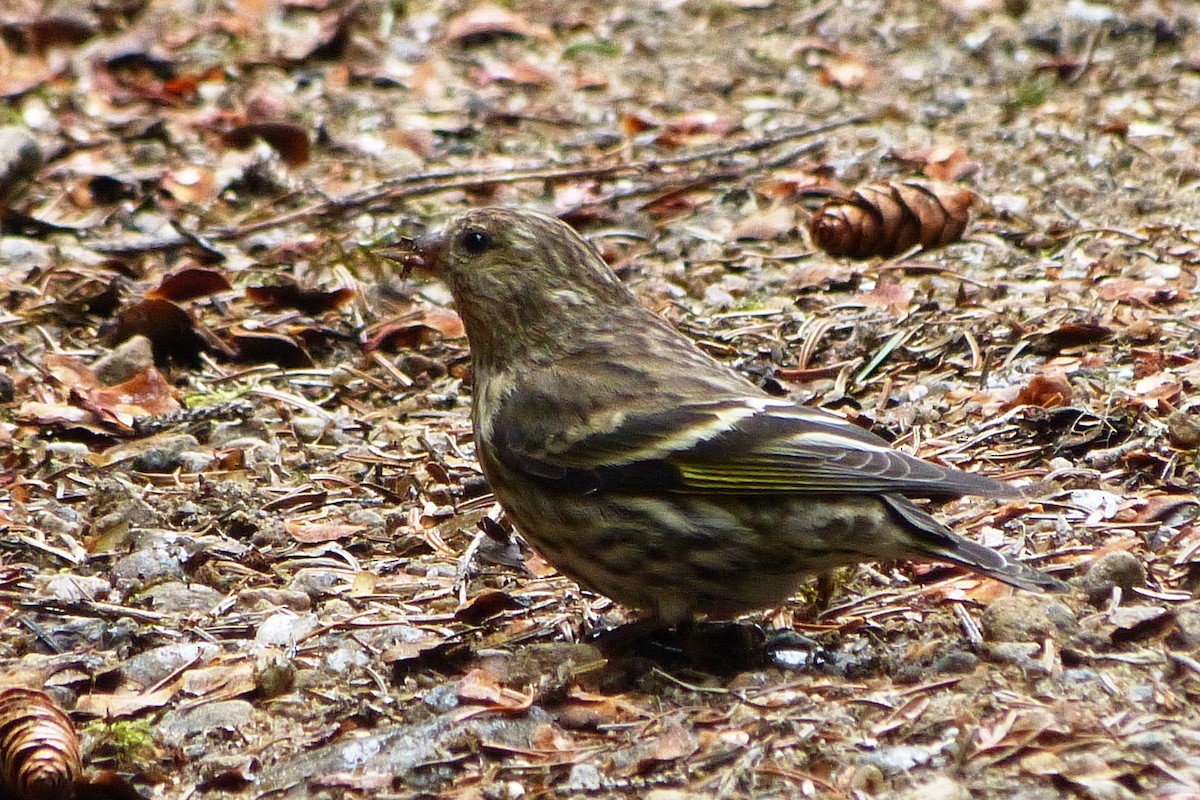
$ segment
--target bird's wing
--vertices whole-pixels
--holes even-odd
[[[616,487],[675,491],[741,494],[786,493],[892,493],[918,497],[970,495],[1017,496],[1018,490],[988,478],[943,467],[894,450],[881,439],[836,415],[761,396],[748,396],[701,402],[683,402],[661,411],[607,411],[564,422],[549,410],[540,414],[508,404],[492,419],[495,455],[510,468],[585,491]]]

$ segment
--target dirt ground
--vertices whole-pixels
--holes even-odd
[[[1182,2],[789,2],[785,0],[428,2],[101,2],[58,5],[16,0],[0,13],[0,685],[45,689],[78,729],[90,796],[378,797],[900,798],[1200,798],[1200,532],[1195,523],[1200,418],[1200,6]],[[846,415],[915,454],[1022,483],[1027,500],[947,502],[936,511],[959,530],[1071,582],[1068,595],[1031,595],[946,567],[885,562],[842,572],[783,608],[619,652],[598,647],[591,634],[633,619],[629,612],[577,588],[511,534],[473,459],[468,346],[443,286],[402,276],[368,248],[483,204],[536,207],[574,223],[646,303],[769,391]],[[816,249],[807,226],[820,203],[863,184],[910,180],[955,184],[976,194],[965,234],[950,246],[849,260]]]

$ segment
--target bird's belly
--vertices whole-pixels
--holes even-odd
[[[704,495],[564,495],[529,493],[509,498],[500,490],[497,495],[523,536],[563,573],[595,591],[672,623],[697,614],[726,617],[783,604],[807,575],[864,560],[891,557],[888,545],[895,527],[881,503],[871,498],[735,497]]]

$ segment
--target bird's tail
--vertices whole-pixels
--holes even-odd
[[[1066,592],[1069,588],[1067,584],[1034,568],[1007,558],[997,551],[959,536],[905,498],[897,495],[886,495],[882,498],[887,505],[909,528],[914,535],[912,543],[915,551],[928,559],[949,562],[1020,588],[1037,592]]]

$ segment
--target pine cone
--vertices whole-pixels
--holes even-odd
[[[62,800],[71,796],[74,783],[82,770],[78,736],[70,719],[44,692],[23,688],[11,688],[0,692],[0,785],[17,800]]]
[[[959,239],[969,220],[969,207],[974,195],[969,191],[948,185],[926,182],[909,181],[872,184],[860,187],[847,196],[832,198],[820,207],[809,224],[814,245],[832,255],[863,259],[878,255],[886,257],[897,255],[918,244],[927,249],[943,246]]]

